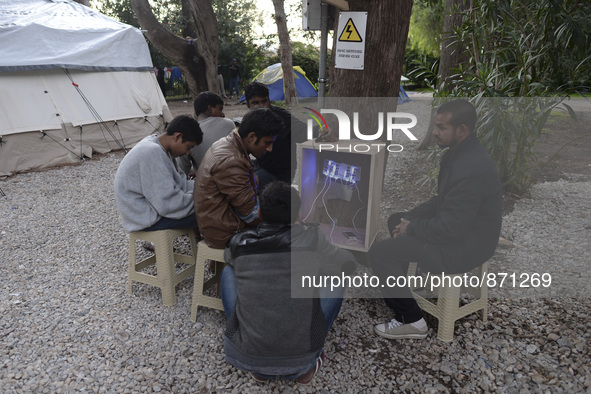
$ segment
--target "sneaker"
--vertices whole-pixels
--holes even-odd
[[[393,318],[390,322],[374,326],[374,330],[377,335],[389,339],[422,339],[427,337],[428,328],[423,318],[417,322],[406,324],[400,322]]]
[[[260,383],[263,383],[269,381],[270,379],[256,374],[251,372],[250,374],[252,378],[256,381]]]
[[[309,385],[312,380],[322,365],[325,360],[326,356],[325,357],[324,349],[321,354],[317,359],[315,364],[309,371],[295,379],[296,382],[303,385]]]

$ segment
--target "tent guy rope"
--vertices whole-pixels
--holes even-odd
[[[89,100],[84,94],[77,83],[75,83],[70,73],[67,69],[63,69],[65,74],[67,75],[70,80],[72,84],[80,95],[83,100],[91,113],[97,121],[100,126],[104,136],[105,140],[111,149],[112,149],[105,135],[104,134],[105,129],[113,139],[122,150],[127,150],[123,142],[123,138],[119,130],[119,135],[122,141],[119,141],[113,132],[105,122]]]

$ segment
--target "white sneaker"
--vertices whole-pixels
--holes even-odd
[[[389,339],[422,339],[427,337],[428,328],[424,319],[418,321],[413,323],[405,324],[400,322],[393,318],[390,322],[374,326],[374,330],[377,335]]]

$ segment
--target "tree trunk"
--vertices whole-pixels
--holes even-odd
[[[335,105],[340,106],[338,98],[355,97],[398,97],[399,93],[403,63],[407,40],[413,0],[349,0],[349,11],[367,11],[367,18],[365,44],[364,70],[355,70],[334,68],[336,51],[333,50],[332,68],[329,80],[329,91],[328,96]],[[333,40],[333,48],[337,48],[337,40],[340,32],[335,32]],[[387,137],[384,132],[379,139],[386,141]],[[393,113],[396,109],[396,103],[391,108]],[[338,26],[338,13],[334,26]],[[363,117],[363,111],[359,111]]]
[[[169,31],[161,24],[156,19],[147,0],[131,0],[132,7],[142,28],[148,31],[144,33],[153,45],[182,70],[187,81],[191,96],[195,98],[200,92],[208,90],[213,92],[217,91],[217,64],[219,40],[217,22],[210,1],[206,0],[182,0],[182,11],[184,16],[190,16],[186,28],[182,31],[189,32],[195,31],[190,24],[194,24],[197,36],[193,45],[189,45],[184,37],[179,37]]]
[[[438,83],[440,89],[444,89],[449,92],[451,89],[451,77],[454,73],[453,69],[457,69],[461,65],[467,63],[468,59],[461,45],[453,44],[454,36],[453,29],[462,24],[462,13],[468,10],[470,6],[470,0],[446,0],[442,40],[441,45],[441,55],[440,59]]]
[[[397,97],[399,93],[401,75],[408,34],[413,0],[349,0],[349,11],[368,11],[367,21],[364,70],[333,69],[330,76],[330,84],[329,97]],[[338,34],[334,34],[333,48],[335,48]]]
[[[286,21],[286,17],[284,9],[284,0],[273,0],[275,12],[275,19],[277,27],[280,44],[280,56],[283,73],[285,99],[286,105],[290,107],[293,105],[297,104],[297,94],[293,69],[292,58],[292,53]]]
[[[354,97],[398,97],[399,93],[404,58],[410,22],[413,0],[348,0],[349,11],[367,11],[367,20],[365,36],[364,70],[355,70],[334,68],[336,51],[333,49],[332,69],[330,76],[330,87],[328,97],[333,98],[332,102],[339,103],[339,98]],[[337,48],[337,40],[340,32],[335,32],[334,36],[333,47]],[[387,133],[382,133],[379,139],[387,143]],[[392,100],[391,112],[396,112],[396,100]],[[361,118],[367,112],[358,107],[358,111]],[[387,162],[387,155],[383,169],[385,173]],[[343,102],[351,101],[344,98]],[[338,26],[337,20],[334,26]]]
[[[438,75],[438,85],[439,89],[449,92],[452,90],[452,76],[454,73],[453,69],[457,69],[459,66],[468,62],[466,54],[461,45],[452,44],[454,36],[453,31],[454,27],[460,26],[462,22],[462,13],[469,9],[470,5],[470,0],[446,0],[440,60]],[[435,142],[432,132],[434,127],[431,122],[426,134],[417,147],[417,150],[425,150]],[[434,108],[431,114],[434,115]]]

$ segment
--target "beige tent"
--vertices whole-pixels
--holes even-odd
[[[145,39],[138,29],[113,20],[84,6],[69,0],[9,0],[0,4],[0,41],[2,45],[0,60],[0,176],[63,164],[80,162],[84,157],[92,157],[93,152],[103,153],[119,149],[128,149],[147,135],[162,130],[171,117],[165,100],[158,86]]]

